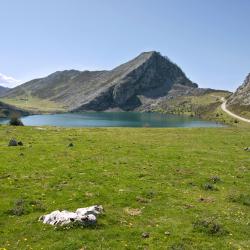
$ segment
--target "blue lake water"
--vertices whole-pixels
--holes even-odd
[[[33,115],[20,118],[25,125],[30,126],[50,126],[73,127],[222,127],[225,125],[214,122],[201,120],[197,118],[190,117],[184,116],[172,115],[156,113],[148,113],[126,112],[90,112],[86,113],[73,113],[42,115]],[[9,122],[5,119],[0,119],[0,124],[5,124]]]

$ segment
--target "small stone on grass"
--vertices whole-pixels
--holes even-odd
[[[147,232],[143,232],[142,234],[142,238],[149,238],[150,236],[151,235]]]

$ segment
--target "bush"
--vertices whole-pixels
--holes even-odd
[[[218,189],[219,188],[215,187],[215,185],[210,183],[206,183],[202,186],[204,190],[217,191]]]
[[[233,202],[242,204],[246,206],[250,206],[250,195],[248,194],[242,194],[238,195],[231,195],[229,198],[230,201]]]
[[[9,122],[9,125],[14,126],[24,126],[24,125],[21,120],[18,116],[12,116]]]
[[[228,233],[223,227],[223,226],[212,219],[206,219],[202,220],[198,220],[193,223],[193,227],[195,231],[201,232],[212,235],[224,235]]]
[[[19,199],[15,201],[14,204],[13,208],[8,211],[9,214],[11,215],[20,216],[24,214],[25,214],[26,210],[25,212],[25,203],[23,199]]]

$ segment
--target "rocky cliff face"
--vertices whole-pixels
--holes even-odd
[[[230,96],[227,103],[229,108],[234,111],[239,112],[250,111],[250,73],[246,78],[243,84],[238,88],[234,94]]]
[[[13,98],[21,98],[30,96],[57,102],[64,105],[68,110],[73,111],[93,110],[98,111],[111,109],[130,110],[134,110],[145,105],[156,102],[160,98],[167,95],[174,86],[181,86],[185,88],[185,91],[196,89],[198,85],[190,81],[179,67],[167,58],[160,55],[160,53],[154,52],[144,52],[132,60],[110,71],[96,71],[92,72],[88,71],[80,71],[72,70],[56,72],[44,78],[36,79],[15,88],[9,91],[6,97]]]

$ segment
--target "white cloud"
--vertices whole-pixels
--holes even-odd
[[[16,86],[21,83],[21,81],[13,78],[14,77],[7,76],[1,73],[0,74],[0,86],[2,86],[11,88]]]

